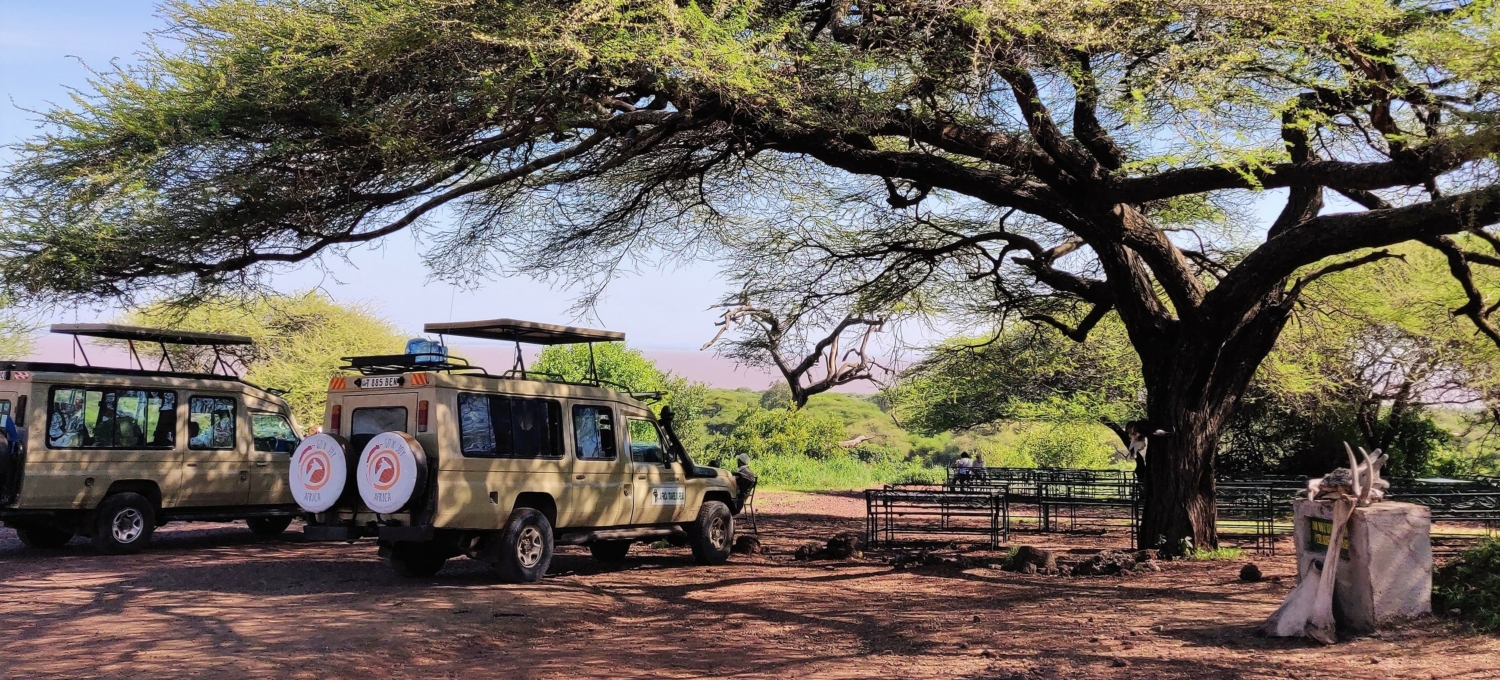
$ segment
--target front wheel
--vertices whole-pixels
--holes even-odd
[[[280,535],[288,528],[292,521],[292,517],[258,517],[245,520],[251,532],[258,536],[271,537]]]
[[[695,561],[701,565],[717,565],[725,563],[729,558],[734,540],[734,519],[727,506],[719,501],[705,501],[701,507],[697,519],[685,526]]]
[[[16,528],[17,535],[23,545],[32,549],[58,549],[67,544],[74,536],[74,532],[50,526],[42,525],[43,526],[20,527]]]
[[[546,574],[553,552],[553,537],[551,524],[543,513],[533,508],[518,508],[512,514],[503,533],[500,561],[493,566],[501,577],[511,583],[530,583],[539,581]]]
[[[92,541],[95,549],[103,554],[124,554],[138,552],[148,544],[156,525],[154,508],[150,501],[142,495],[131,492],[123,492],[106,497],[96,510],[97,517],[95,531]]]

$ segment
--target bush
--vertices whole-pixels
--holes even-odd
[[[747,454],[753,459],[764,459],[774,456],[789,456],[815,458],[848,458],[848,453],[837,444],[846,438],[846,431],[843,425],[833,418],[809,414],[806,410],[774,409],[770,410],[757,409],[746,412],[738,418],[733,429],[725,434],[711,437],[705,447],[709,460],[732,461],[738,454]]]
[[[866,462],[850,456],[815,458],[799,455],[772,454],[760,457],[752,457],[751,466],[759,477],[759,486],[779,489],[810,491],[864,489],[888,484],[910,482],[940,483],[944,477],[944,470],[915,460]]]
[[[1435,571],[1433,583],[1433,608],[1441,614],[1456,616],[1471,623],[1478,629],[1491,632],[1500,631],[1500,540],[1490,539],[1468,550]]]

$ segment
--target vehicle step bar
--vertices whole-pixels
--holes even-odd
[[[685,537],[685,531],[677,525],[668,527],[642,527],[559,533],[554,542],[559,545],[581,545],[597,541],[636,540],[650,538],[664,538],[674,536]]]

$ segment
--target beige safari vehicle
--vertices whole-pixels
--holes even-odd
[[[730,555],[739,496],[734,478],[724,470],[694,465],[672,431],[669,410],[659,422],[643,400],[602,383],[594,373],[582,383],[567,383],[525,370],[519,344],[591,344],[625,339],[621,333],[502,319],[426,325],[425,332],[515,342],[517,361],[510,371],[495,376],[448,355],[441,342],[413,341],[405,355],[347,358],[348,367],[361,375],[332,379],[326,411],[326,433],[307,438],[294,454],[289,480],[298,501],[308,513],[305,534],[309,540],[351,540],[374,535],[381,553],[402,576],[431,576],[449,559],[461,555],[488,562],[509,582],[533,582],[545,575],[556,544],[586,544],[599,561],[621,561],[635,541],[667,539],[689,544],[699,564],[722,564]]]
[[[286,482],[290,458],[300,440],[287,403],[276,394],[237,378],[217,348],[251,342],[245,337],[101,324],[52,325],[52,332],[72,335],[85,364],[14,362],[0,363],[0,520],[14,529],[25,546],[42,549],[60,547],[77,535],[90,536],[97,551],[126,554],[144,548],[156,528],[170,521],[246,521],[253,533],[279,535],[300,512]],[[89,366],[80,335],[128,342],[134,369]],[[179,372],[170,366],[166,345],[196,345],[213,352],[213,374]],[[145,368],[136,343],[161,347],[162,360],[154,370]]]

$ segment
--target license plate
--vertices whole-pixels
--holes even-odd
[[[402,384],[402,376],[380,376],[378,377],[365,377],[358,380],[359,387],[363,389],[400,387]]]

